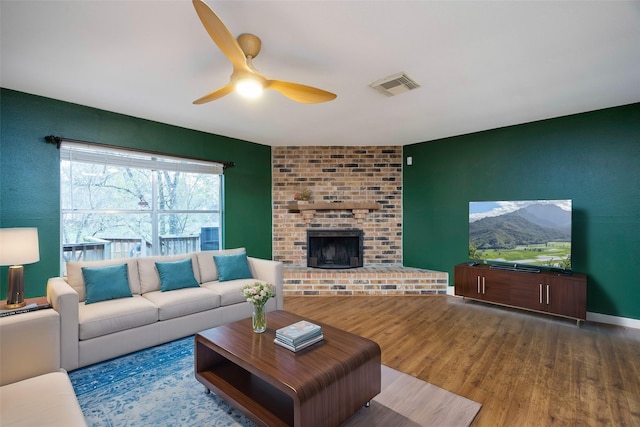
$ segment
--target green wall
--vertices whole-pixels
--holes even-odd
[[[626,106],[405,146],[403,155],[413,157],[413,166],[404,166],[404,265],[449,271],[452,279],[454,265],[467,260],[468,201],[475,200],[572,198],[573,202],[573,269],[588,274],[588,311],[640,319],[640,103]],[[236,166],[225,171],[225,247],[245,246],[251,256],[271,258],[271,151],[270,147],[122,115],[9,90],[1,89],[0,97],[0,227],[34,226],[39,228],[41,262],[25,266],[27,296],[43,295],[47,279],[58,274],[59,248],[59,159],[56,147],[44,142],[43,136],[52,135],[188,156],[235,162]],[[0,268],[0,299],[6,296],[6,268]]]
[[[14,91],[1,89],[0,97],[0,227],[37,227],[39,231],[40,249],[40,262],[25,266],[25,292],[28,297],[44,295],[48,278],[59,274],[60,245],[59,156],[56,146],[44,142],[44,136],[51,135],[127,147],[214,160],[235,162],[235,166],[225,170],[225,208],[224,243],[227,248],[246,246],[249,255],[268,259],[272,257],[271,232],[272,228],[271,207],[271,147],[150,121]],[[6,298],[7,269],[0,268],[0,298]]]
[[[640,319],[640,103],[625,106],[405,146],[403,157],[412,156],[413,166],[404,166],[404,234],[403,252],[405,265],[449,272],[452,284],[454,265],[468,260],[468,202],[472,200],[573,199],[573,270],[588,274],[587,310],[591,312]]]

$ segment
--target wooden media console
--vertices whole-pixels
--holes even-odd
[[[455,294],[470,299],[575,319],[578,322],[586,320],[586,289],[587,279],[585,274],[573,273],[569,275],[551,271],[541,271],[533,269],[523,271],[515,270],[492,269],[489,265],[481,264],[475,265],[462,264],[455,266],[454,272]]]

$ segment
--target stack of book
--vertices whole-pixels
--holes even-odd
[[[323,340],[323,335],[321,327],[310,322],[304,320],[276,330],[276,337],[274,343],[295,352],[303,349],[311,345]]]
[[[43,304],[36,303],[32,303],[25,306],[19,308],[11,309],[7,309],[5,305],[0,304],[0,317],[10,316],[11,315],[20,314],[43,309],[49,308],[52,306],[48,303],[41,303]]]

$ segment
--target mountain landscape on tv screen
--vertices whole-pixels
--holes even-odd
[[[571,232],[571,211],[565,210],[554,204],[534,203],[514,211],[496,216],[488,216],[469,223],[469,230],[470,258],[477,259],[562,267],[570,266]]]

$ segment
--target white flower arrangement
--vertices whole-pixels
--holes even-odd
[[[264,305],[268,300],[268,299],[274,295],[274,286],[268,283],[258,282],[254,282],[256,283],[245,285],[242,289],[242,294],[246,297],[248,302],[254,305]]]

